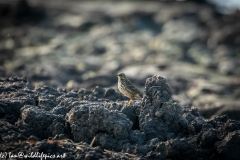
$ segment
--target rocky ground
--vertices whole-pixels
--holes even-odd
[[[1,153],[9,153],[17,155],[19,152],[27,155],[32,152],[37,153],[64,155],[64,159],[174,159],[238,159],[240,151],[240,122],[229,119],[225,116],[217,116],[210,120],[204,119],[199,113],[197,108],[193,107],[184,107],[173,101],[171,89],[167,83],[165,78],[156,75],[147,79],[145,87],[145,97],[141,100],[136,100],[129,106],[120,98],[119,94],[110,89],[106,90],[100,87],[96,88],[94,91],[80,90],[74,90],[68,91],[58,88],[45,87],[31,88],[25,78],[0,78],[1,92],[0,114],[1,118],[0,125],[1,141],[0,145]],[[120,100],[114,101],[107,99],[110,91],[112,97]]]
[[[228,14],[221,14],[216,7],[202,0],[193,2],[175,3],[146,2],[142,1],[123,2],[105,1],[105,2],[50,0],[43,2],[39,0],[21,1],[14,0],[8,1],[0,0],[0,78],[0,112],[1,126],[0,151],[17,153],[21,151],[25,153],[34,152],[67,153],[66,157],[70,159],[188,159],[237,159],[239,150],[240,90],[240,31],[240,11],[234,11]],[[141,91],[145,91],[143,99],[134,101],[130,106],[125,105],[128,99],[119,93],[117,89],[117,76],[118,72],[124,72],[129,78]]]

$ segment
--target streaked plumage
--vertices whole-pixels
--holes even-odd
[[[124,73],[119,73],[118,76],[118,88],[121,93],[125,96],[131,99],[129,100],[128,105],[131,104],[133,98],[142,98],[143,96],[143,95],[130,80],[129,81]]]

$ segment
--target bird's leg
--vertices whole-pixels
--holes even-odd
[[[128,101],[128,105],[130,105],[132,102],[132,98]]]

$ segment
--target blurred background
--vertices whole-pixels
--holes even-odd
[[[192,105],[198,108],[204,117],[209,118],[214,115],[221,115],[226,114],[231,118],[240,120],[240,8],[240,1],[236,0],[227,1],[221,0],[195,0],[184,2],[133,1],[96,1],[50,0],[46,1],[38,0],[0,0],[0,76],[26,76],[32,86],[37,87],[45,85],[70,89],[78,89],[83,88],[92,89],[97,86],[117,89],[117,73],[122,72],[143,91],[146,78],[158,74],[166,77],[173,91],[174,99],[182,105]]]

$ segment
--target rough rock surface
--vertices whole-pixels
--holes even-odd
[[[183,109],[179,104],[173,102],[171,95],[171,90],[168,84],[166,84],[166,78],[159,76],[154,76],[147,79],[146,82],[146,95],[143,99],[143,104],[141,112],[139,116],[139,120],[140,128],[146,135],[148,141],[154,138],[158,138],[161,141],[174,138],[179,134],[185,135],[189,133],[189,134],[193,134],[196,132],[194,126],[190,123],[199,116],[197,112],[192,110],[188,113],[184,114]]]
[[[85,92],[74,90],[68,91],[60,88],[56,89],[46,86],[33,89],[25,78],[1,78],[1,88],[0,101],[1,107],[0,134],[0,151],[7,152],[17,153],[21,151],[25,153],[34,152],[39,152],[63,155],[65,153],[65,159],[174,159],[238,159],[240,148],[240,123],[225,116],[217,116],[210,120],[205,120],[199,113],[195,107],[183,107],[172,100],[172,95],[171,90],[164,77],[156,75],[146,80],[145,90],[145,94],[142,101],[136,100],[128,107],[125,101],[118,100],[114,102],[103,98],[105,92],[99,92],[95,96],[95,100],[82,100],[82,96],[88,97],[92,92]],[[99,91],[104,89],[97,86]],[[119,96],[116,93],[115,98]],[[88,145],[92,142],[92,146]]]
[[[119,140],[123,140],[127,138],[128,137],[132,127],[132,122],[122,113],[116,110],[111,111],[107,109],[100,103],[88,103],[88,104],[77,106],[70,110],[66,117],[66,121],[70,124],[71,131],[73,135],[74,139],[74,141],[78,142],[82,141],[90,143],[93,138],[96,134],[98,132],[105,132],[114,136],[115,139]]]

